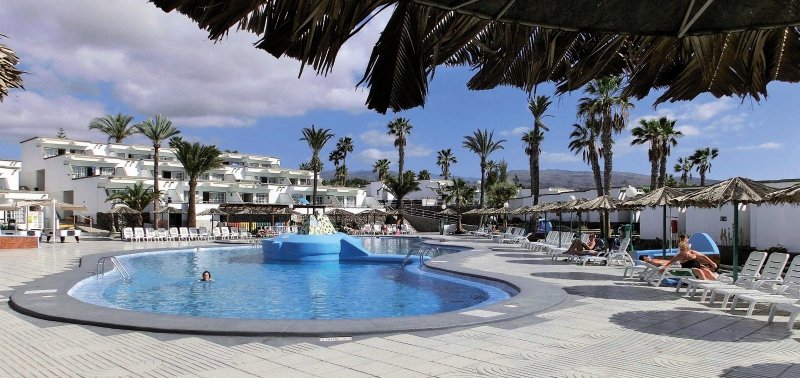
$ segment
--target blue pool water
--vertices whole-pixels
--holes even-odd
[[[115,271],[99,279],[89,278],[74,286],[69,294],[80,300],[102,306],[137,311],[206,317],[249,319],[330,319],[375,318],[421,315],[452,311],[499,302],[510,297],[509,293],[497,287],[453,276],[422,271],[414,264],[401,268],[399,264],[353,263],[333,261],[312,263],[265,261],[260,248],[246,247],[206,248],[178,251],[154,252],[120,256],[120,260],[133,277],[132,282],[124,282]],[[214,281],[207,283],[197,280],[205,269],[212,272]],[[387,240],[374,244],[398,242]]]

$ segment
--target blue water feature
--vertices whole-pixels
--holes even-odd
[[[89,277],[70,289],[69,295],[83,301],[101,306],[135,311],[203,317],[247,319],[351,319],[395,317],[433,314],[492,304],[513,296],[513,290],[488,282],[481,282],[454,275],[439,274],[420,269],[417,263],[402,267],[396,261],[385,263],[390,260],[402,259],[404,255],[358,254],[345,249],[347,259],[322,261],[287,261],[268,258],[261,248],[247,247],[227,247],[141,253],[117,257],[134,278],[127,283],[114,271],[99,279]],[[212,271],[213,282],[202,282],[198,280],[204,270]],[[346,243],[360,242],[356,237]]]

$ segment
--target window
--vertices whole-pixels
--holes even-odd
[[[260,178],[260,182],[263,184],[278,184],[279,182],[279,178],[277,177],[273,177],[261,176]]]
[[[177,180],[181,181],[184,180],[184,172],[182,171],[162,171],[162,178],[169,179]]]
[[[206,173],[201,176],[201,180],[210,181],[223,181],[224,179],[224,174],[220,173]]]
[[[54,148],[46,148],[48,147],[44,148],[44,158],[47,158],[59,155],[59,153],[58,149]]]
[[[82,178],[89,176],[92,176],[92,169],[91,167],[79,166],[73,166],[72,169],[72,175],[73,179]]]
[[[203,192],[203,202],[208,203],[224,203],[225,201],[225,192]]]
[[[257,163],[248,163],[250,164],[247,166],[252,167],[256,168],[259,167],[259,164]]]
[[[256,193],[255,196],[254,203],[261,204],[265,204],[269,203],[269,195],[266,193]]]
[[[100,167],[99,172],[100,175],[105,176],[113,176],[115,171],[115,168],[113,167]]]

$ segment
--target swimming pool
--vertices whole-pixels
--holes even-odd
[[[244,319],[350,319],[400,317],[433,314],[492,304],[510,298],[512,290],[455,276],[428,272],[413,264],[404,268],[397,264],[328,261],[315,263],[265,261],[261,248],[245,247],[228,247],[141,253],[118,257],[134,279],[125,283],[117,272],[112,272],[99,279],[91,278],[82,281],[69,290],[69,295],[82,301],[101,306],[143,312],[201,317]],[[365,245],[377,248],[391,243],[414,247],[418,245],[394,240],[410,238],[371,238],[379,241],[365,241]],[[214,281],[209,283],[197,281],[204,269],[212,272]]]

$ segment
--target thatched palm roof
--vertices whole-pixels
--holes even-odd
[[[599,197],[589,200],[581,204],[576,206],[576,209],[583,210],[614,210],[618,208],[622,201],[618,199],[608,195],[604,195]]]
[[[455,210],[451,208],[447,208],[437,213],[439,215],[458,215],[458,212]]]
[[[668,187],[661,187],[646,194],[624,202],[620,205],[622,207],[628,208],[643,207],[668,206],[673,199],[683,195],[683,193],[676,189]]]
[[[759,204],[767,201],[767,196],[776,189],[749,179],[737,177],[719,182],[701,190],[673,199],[672,204],[684,206],[705,207],[709,208],[718,207],[729,202],[734,202]]]
[[[800,184],[796,184],[796,185],[775,191],[771,193],[767,196],[769,202],[776,204],[785,203],[800,204]]]
[[[354,215],[355,214],[344,209],[339,208],[335,208],[325,212],[325,215],[329,215],[346,216]]]
[[[727,0],[612,0],[596,1],[562,0],[489,1],[451,0],[324,0],[318,1],[274,0],[150,0],[165,11],[176,10],[190,17],[208,32],[211,39],[220,40],[233,28],[256,34],[259,39],[255,46],[277,57],[289,56],[325,75],[330,71],[343,44],[361,29],[377,12],[391,8],[392,15],[375,46],[362,82],[369,86],[368,107],[382,113],[390,109],[397,111],[423,105],[436,67],[443,65],[463,65],[473,67],[475,74],[467,84],[470,89],[488,89],[503,85],[518,87],[531,93],[539,83],[555,82],[561,92],[577,89],[595,78],[615,74],[626,74],[629,82],[624,94],[641,99],[654,88],[666,89],[656,102],[687,100],[707,91],[714,95],[765,96],[770,81],[800,82],[800,4],[793,0],[751,1]]]
[[[210,208],[205,210],[204,210],[197,214],[198,215],[228,215],[230,214],[218,208]]]
[[[20,70],[16,67],[19,63],[19,59],[13,50],[2,44],[0,44],[0,103],[9,94],[9,90],[15,88],[23,88],[22,74],[25,72]],[[4,35],[0,34],[0,37],[5,37]]]
[[[162,214],[166,213],[173,214],[183,213],[184,212],[180,209],[174,207],[168,206],[166,207],[165,207],[156,212],[157,213]]]

